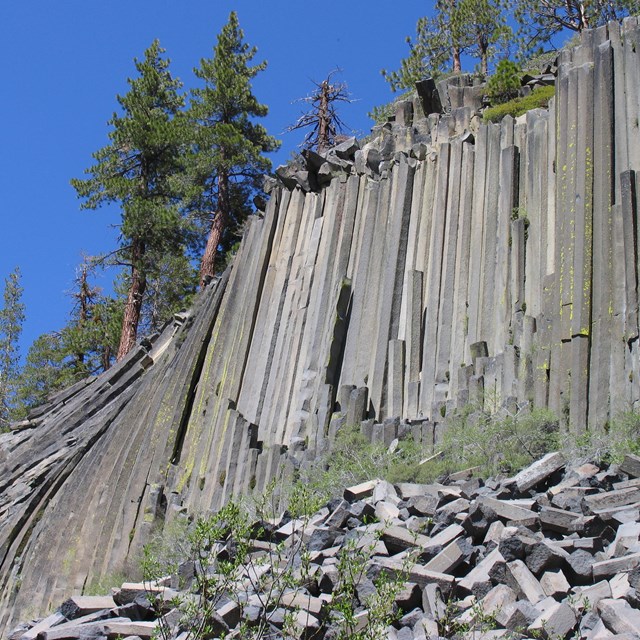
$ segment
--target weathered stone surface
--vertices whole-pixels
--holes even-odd
[[[576,615],[571,607],[565,603],[555,603],[541,613],[537,619],[528,627],[529,631],[539,633],[548,638],[561,637],[567,636],[575,627],[577,623]]]
[[[519,491],[524,492],[533,487],[544,480],[564,466],[565,462],[564,456],[560,453],[556,452],[547,454],[542,458],[516,475],[513,479]]]
[[[107,610],[115,608],[116,604],[114,600],[111,596],[73,596],[67,600],[61,605],[60,612],[68,619],[72,619],[102,610]]]
[[[640,612],[636,609],[632,608],[627,602],[620,600],[604,599],[599,602],[597,607],[603,621],[607,628],[615,634],[623,634],[628,633],[636,635],[640,635]]]

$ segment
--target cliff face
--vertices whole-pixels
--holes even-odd
[[[395,122],[377,129],[374,139],[361,149],[347,142],[325,158],[309,157],[308,167],[273,184],[265,215],[251,221],[231,271],[203,291],[192,311],[177,318],[152,345],[141,347],[113,370],[60,394],[19,430],[0,437],[0,583],[2,591],[0,627],[45,611],[98,577],[125,568],[149,536],[181,511],[213,509],[235,494],[262,489],[280,465],[291,466],[291,457],[314,456],[341,424],[359,422],[372,438],[392,438],[399,429],[397,417],[427,446],[437,439],[443,415],[466,402],[532,403],[553,409],[572,429],[601,428],[610,416],[639,404],[637,171],[640,167],[640,30],[635,18],[584,34],[581,45],[560,55],[555,100],[549,111],[536,110],[515,121],[508,116],[499,124],[482,125],[474,111],[474,88],[451,87],[449,113],[422,117],[420,105],[400,104]]]

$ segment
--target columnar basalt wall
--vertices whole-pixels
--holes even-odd
[[[389,441],[403,431],[429,446],[437,439],[443,416],[470,401],[495,405],[519,403],[552,408],[573,431],[602,428],[610,417],[640,403],[638,336],[638,276],[637,172],[640,168],[640,30],[634,18],[584,34],[581,45],[561,53],[552,106],[494,124],[482,124],[476,110],[478,88],[457,86],[440,100],[450,111],[423,116],[424,103],[399,103],[395,120],[374,130],[373,139],[362,147],[350,140],[322,157],[309,153],[305,169],[279,172],[264,215],[251,220],[232,269],[203,292],[192,310],[180,316],[151,344],[144,345],[113,370],[64,392],[0,440],[0,584],[2,591],[0,626],[40,613],[95,580],[134,563],[143,543],[180,513],[216,508],[234,495],[262,490],[281,465],[318,454],[341,425],[359,423],[371,438]]]

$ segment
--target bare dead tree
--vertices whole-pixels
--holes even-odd
[[[337,143],[337,139],[347,127],[340,117],[337,110],[337,103],[344,102],[352,102],[346,83],[333,81],[333,76],[341,70],[335,69],[329,73],[326,79],[319,83],[313,81],[316,88],[311,94],[297,101],[310,105],[308,111],[302,114],[295,124],[287,127],[286,131],[288,132],[300,129],[310,129],[301,145],[302,149],[313,149],[321,153]]]

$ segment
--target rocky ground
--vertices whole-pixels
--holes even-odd
[[[286,516],[279,522],[257,528],[248,553],[252,564],[233,576],[236,596],[221,595],[210,609],[196,588],[199,563],[183,562],[179,574],[151,583],[125,583],[107,596],[74,596],[47,618],[24,624],[10,633],[9,640],[146,639],[155,635],[166,638],[270,638],[382,638],[412,640],[440,637],[481,638],[579,638],[598,640],[613,636],[640,639],[640,458],[628,454],[621,465],[567,464],[560,453],[551,453],[511,478],[480,480],[470,470],[452,475],[445,482],[425,485],[372,481],[350,488],[311,517],[296,520]],[[183,603],[191,603],[191,624],[206,612],[208,631],[189,626],[183,612],[174,606],[182,594]],[[215,547],[219,562],[228,556],[232,540]],[[277,581],[284,571],[300,576],[304,568],[304,581]],[[350,567],[351,586],[345,578],[345,567]]]

